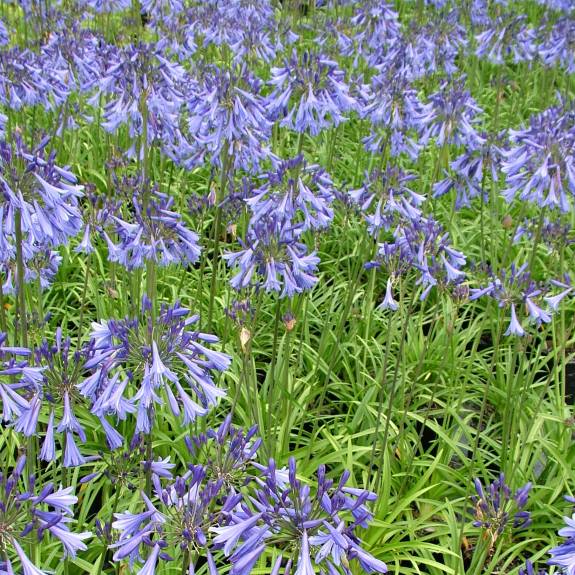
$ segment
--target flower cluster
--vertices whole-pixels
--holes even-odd
[[[225,371],[231,362],[228,356],[207,346],[219,342],[217,337],[192,329],[199,319],[197,315],[191,316],[188,310],[177,303],[172,306],[163,306],[156,319],[150,302],[145,299],[140,317],[135,319],[111,320],[93,324],[94,356],[85,367],[95,368],[94,372],[78,386],[82,394],[93,402],[92,412],[102,418],[108,414],[122,420],[132,413],[137,413],[136,431],[147,434],[154,426],[155,412],[154,407],[162,404],[166,400],[174,416],[181,418],[183,424],[188,425],[199,416],[204,416],[225,392],[216,386],[211,375],[211,371]],[[118,447],[118,439],[114,432],[105,430],[110,443]],[[192,399],[191,393],[197,400]]]
[[[0,473],[0,544],[4,557],[3,570],[8,573],[14,573],[12,561],[19,560],[21,572],[26,574],[45,575],[38,565],[34,565],[24,550],[28,544],[37,545],[41,543],[45,533],[62,543],[65,556],[75,557],[78,550],[87,550],[86,544],[82,541],[92,536],[89,532],[75,533],[70,530],[70,525],[73,521],[73,506],[79,499],[72,494],[72,487],[56,489],[53,483],[46,483],[42,486],[38,486],[33,475],[26,477],[24,473],[27,456],[20,456],[11,472]]]
[[[477,495],[473,497],[475,508],[475,517],[474,526],[484,529],[489,535],[492,545],[509,525],[509,520],[513,520],[512,527],[519,529],[527,527],[530,523],[530,513],[524,510],[528,500],[529,493],[531,489],[531,482],[516,490],[512,497],[510,488],[506,483],[504,474],[501,475],[484,489],[481,481],[476,478],[474,482]]]

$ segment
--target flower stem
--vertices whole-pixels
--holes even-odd
[[[217,193],[216,202],[216,214],[213,235],[212,273],[207,325],[208,331],[211,329],[215,298],[218,280],[219,254],[219,246],[221,231],[222,210],[221,205],[224,199],[228,180],[228,173],[231,163],[228,146],[226,143],[221,151],[222,159],[222,167],[220,185]]]
[[[22,223],[21,212],[18,208],[15,215],[16,254],[17,274],[18,287],[17,294],[17,307],[18,325],[20,333],[20,345],[24,347],[28,345],[26,318],[25,280],[25,273],[23,253],[23,244]]]

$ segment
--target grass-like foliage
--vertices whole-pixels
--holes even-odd
[[[354,575],[376,573],[448,575],[575,573],[575,445],[575,283],[575,84],[575,5],[573,0],[6,0],[0,3],[0,545],[0,574]]]

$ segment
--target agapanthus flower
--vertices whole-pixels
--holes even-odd
[[[538,31],[539,40],[538,49],[539,57],[545,66],[559,66],[565,69],[567,74],[571,74],[575,73],[575,21],[572,16],[564,16],[557,19],[551,18],[549,22],[542,24]]]
[[[58,251],[46,249],[38,249],[35,245],[31,250],[31,256],[28,252],[24,258],[24,284],[37,286],[43,291],[47,290],[53,283],[62,261],[62,257]],[[17,263],[14,258],[3,263],[0,268],[4,274],[4,281],[2,289],[5,294],[15,295],[19,288],[18,284]]]
[[[570,211],[571,205],[569,197],[575,195],[575,132],[573,125],[575,113],[571,105],[560,104],[531,117],[529,127],[519,130],[510,130],[511,148],[503,152],[504,156],[502,167],[508,186],[502,194],[509,203],[516,197],[536,204],[542,207],[556,208],[564,212]]]
[[[416,141],[416,131],[419,126],[419,118],[424,117],[428,111],[426,106],[422,104],[414,87],[409,77],[410,72],[404,65],[405,52],[399,52],[397,60],[389,64],[382,65],[378,73],[371,80],[370,84],[363,86],[360,91],[363,103],[360,113],[364,117],[368,118],[371,123],[370,135],[363,140],[366,149],[373,153],[382,154],[390,151],[391,156],[396,157],[405,153],[412,159],[416,159],[419,152],[419,147]]]
[[[475,507],[474,513],[475,517],[474,526],[484,529],[489,536],[492,546],[508,526],[517,529],[526,528],[531,523],[530,512],[524,511],[532,485],[528,483],[521,487],[512,496],[510,487],[506,483],[505,477],[502,472],[499,477],[485,488],[477,477],[474,481],[477,496],[472,497]],[[513,524],[509,523],[512,518]]]
[[[251,26],[240,33],[235,40],[231,41],[230,48],[234,55],[233,61],[236,66],[242,65],[244,63],[252,65],[255,62],[261,62],[270,63],[275,59],[277,52],[277,46],[268,27],[263,25],[259,27]]]
[[[29,403],[25,396],[25,392],[27,388],[35,386],[42,379],[42,368],[31,366],[28,359],[33,353],[27,348],[15,347],[8,345],[8,335],[0,332],[0,399],[2,407],[2,423],[12,423],[24,412],[29,409]]]
[[[558,311],[561,302],[568,296],[573,294],[575,290],[570,277],[569,274],[565,274],[561,280],[550,280],[551,287],[559,288],[559,292],[553,295],[549,295],[544,298],[550,309],[554,312]]]
[[[476,35],[477,48],[475,52],[477,56],[495,64],[503,64],[508,56],[512,56],[514,62],[532,61],[536,51],[535,32],[529,27],[526,15],[516,15],[512,13],[501,15],[490,21],[489,25],[486,30]]]
[[[530,320],[537,325],[551,322],[551,315],[541,307],[545,290],[532,280],[527,262],[518,267],[513,263],[509,270],[502,269],[498,275],[491,274],[489,279],[485,285],[479,288],[471,288],[469,300],[475,300],[482,297],[489,297],[495,300],[501,309],[510,309],[511,317],[509,325],[504,335],[512,335],[521,336],[525,335],[525,330],[517,313],[524,308]]]
[[[268,99],[268,110],[272,119],[280,120],[280,124],[300,133],[310,133],[313,137],[323,130],[337,125],[346,120],[349,113],[357,108],[357,102],[351,94],[345,79],[345,73],[338,67],[337,63],[320,55],[305,51],[300,57],[295,51],[282,67],[273,67],[271,71],[272,77],[270,81],[273,90]]]
[[[232,417],[229,413],[217,430],[211,429],[199,435],[185,438],[187,446],[195,462],[203,465],[206,471],[206,477],[210,480],[216,482],[222,482],[226,489],[239,491],[246,481],[246,477],[251,470],[251,466],[262,441],[257,435],[257,426],[253,426],[246,431],[239,427],[232,426]]]
[[[317,283],[318,279],[316,275],[319,259],[314,252],[308,253],[307,247],[299,240],[302,230],[285,221],[278,221],[274,218],[262,218],[257,219],[250,227],[245,241],[240,241],[242,250],[224,254],[224,258],[230,267],[238,267],[239,269],[230,282],[234,289],[239,290],[254,286],[261,287],[266,291],[279,293],[281,297],[292,297],[296,294],[309,290]]]
[[[341,57],[353,59],[353,66],[357,69],[359,62],[359,58],[358,47],[353,37],[355,30],[349,19],[345,18],[332,18],[328,16],[326,20],[317,31],[317,35],[315,41],[321,48],[322,52],[327,55],[333,55],[334,58],[339,61]]]
[[[174,198],[153,190],[145,205],[143,204],[145,195],[141,187],[134,190],[130,215],[134,221],[126,221],[118,216],[112,215],[115,230],[119,243],[114,242],[108,233],[103,232],[107,243],[109,260],[119,263],[130,270],[143,267],[149,261],[153,261],[162,266],[177,264],[189,265],[195,263],[199,258],[201,249],[198,235],[187,228],[181,215],[173,210]]]
[[[415,179],[415,175],[407,173],[396,167],[391,167],[383,172],[378,169],[373,170],[365,175],[363,185],[359,188],[349,192],[352,199],[359,207],[367,223],[369,233],[377,239],[381,230],[389,231],[393,225],[398,223],[398,219],[418,219],[421,215],[420,207],[425,200],[424,196],[410,189],[409,183]]]
[[[538,0],[538,3],[547,7],[553,10],[569,13],[573,11],[574,7],[571,0]]]
[[[131,0],[83,0],[86,6],[92,9],[99,14],[106,14],[118,12],[129,9],[131,6]]]
[[[5,24],[1,19],[0,22],[0,47],[4,47],[8,44],[10,40],[10,36],[7,28]]]
[[[379,0],[369,0],[360,3],[356,6],[351,21],[356,31],[352,36],[354,43],[357,47],[358,53],[364,56],[371,65],[377,64],[381,51],[394,44],[401,37],[401,29],[398,14],[391,3]]]
[[[89,102],[98,105],[102,94],[109,95],[111,99],[104,105],[102,127],[109,132],[115,132],[122,126],[127,126],[131,138],[142,137],[145,129],[149,145],[161,141],[162,145],[169,145],[179,137],[179,114],[184,102],[184,91],[191,83],[185,70],[180,64],[169,60],[161,42],[156,44],[147,44],[129,45],[123,48],[111,62],[99,81],[98,89]],[[143,157],[143,142],[137,151],[134,143],[129,151],[130,155],[135,154]]]
[[[464,281],[466,274],[462,269],[466,262],[466,258],[464,254],[452,246],[448,234],[439,223],[432,218],[421,217],[401,221],[393,232],[393,241],[380,243],[376,262],[367,263],[369,267],[377,266],[386,268],[392,278],[414,271],[417,275],[416,285],[420,285],[423,289],[420,298],[424,300],[435,286],[448,287],[455,287]]]
[[[262,54],[265,54],[273,42],[273,51],[282,49],[275,38],[276,24],[273,6],[269,0],[229,0],[225,2],[208,2],[202,3],[193,10],[188,12],[185,30],[186,39],[185,44],[188,54],[192,54],[200,48],[216,47],[220,49],[224,47],[230,48],[236,57],[236,63],[242,50],[237,47],[250,37],[257,42],[258,37],[262,45]],[[252,48],[258,52],[258,47],[253,43]],[[240,61],[245,60],[240,56]],[[252,42],[248,40],[247,45]]]
[[[406,35],[406,40],[414,61],[411,65],[417,76],[435,74],[439,72],[452,76],[458,72],[457,59],[467,46],[468,41],[466,27],[462,25],[459,9],[453,9],[448,11],[442,11],[423,25],[412,24]]]
[[[85,365],[93,356],[93,348],[89,345],[83,349],[73,351],[71,337],[64,337],[61,328],[57,328],[54,345],[45,340],[34,351],[36,362],[42,369],[42,378],[34,386],[30,386],[27,409],[23,409],[15,424],[15,429],[27,436],[38,435],[38,421],[41,414],[49,421],[41,443],[40,459],[50,462],[57,460],[56,441],[57,435],[62,448],[62,466],[73,467],[84,464],[87,460],[76,445],[78,440],[82,443],[86,443],[86,431],[82,423],[89,407],[84,397],[80,395],[79,385],[86,373]],[[117,447],[121,438],[103,417],[101,423],[108,439],[108,446],[113,449]]]
[[[57,61],[44,53],[37,54],[30,50],[20,50],[14,47],[4,51],[0,51],[0,104],[12,110],[19,110],[25,107],[40,106],[47,110],[52,110],[62,105],[69,96],[71,89],[69,82],[72,78],[67,64],[62,60]]]
[[[566,516],[562,517],[566,525],[558,531],[559,536],[565,538],[560,544],[548,551],[552,558],[548,560],[548,564],[558,566],[568,575],[572,575],[575,571],[575,513],[571,518]],[[572,500],[572,498],[567,499]]]
[[[214,384],[211,373],[226,370],[230,363],[230,357],[207,346],[218,342],[217,336],[194,330],[194,325],[199,321],[199,315],[190,316],[189,310],[177,303],[172,306],[163,305],[157,318],[153,318],[151,303],[145,300],[140,317],[135,319],[113,320],[93,324],[92,336],[94,340],[95,357],[87,364],[97,370],[80,385],[81,393],[93,400],[92,412],[99,416],[112,415],[123,420],[131,413],[136,413],[136,431],[147,434],[153,429],[156,407],[167,401],[171,412],[182,420],[184,425],[188,425],[198,417],[204,416],[225,392]]]
[[[79,20],[59,31],[52,31],[47,43],[42,45],[42,51],[50,61],[56,62],[56,68],[61,70],[60,75],[67,82],[71,89],[77,89],[84,95],[97,85],[106,70],[118,57],[118,49],[115,45],[109,44],[97,33],[84,27],[80,18]],[[66,115],[73,117],[68,108]],[[89,116],[83,116],[90,121]]]
[[[357,532],[360,527],[366,527],[373,516],[365,504],[376,499],[376,495],[366,490],[346,487],[350,473],[345,473],[337,484],[325,476],[325,466],[320,466],[317,475],[317,488],[313,489],[296,478],[296,464],[294,458],[290,458],[287,477],[278,473],[274,461],[270,460],[267,467],[260,466],[262,478],[256,478],[257,487],[250,504],[229,511],[230,524],[219,527],[212,527],[211,531],[217,533],[214,543],[222,547],[232,565],[230,573],[234,575],[250,575],[260,556],[267,550],[273,550],[277,556],[270,573],[276,575],[281,572],[287,574],[312,575],[316,565],[321,571],[336,574],[349,572],[348,566],[355,563],[363,573],[387,573],[386,565],[363,548],[361,540]]]
[[[185,557],[182,553],[201,550],[202,556],[207,559],[211,575],[218,575],[211,551],[210,528],[222,521],[224,512],[231,510],[241,500],[242,496],[233,492],[225,494],[222,480],[216,481],[207,478],[205,468],[200,465],[189,465],[188,471],[182,476],[177,477],[163,489],[158,475],[153,475],[155,490],[154,502],[141,492],[144,508],[143,512],[135,513],[129,512],[115,513],[116,520],[112,524],[112,528],[119,532],[118,540],[110,546],[114,551],[113,559],[117,562],[129,557],[131,566],[135,561],[144,563],[140,573],[154,574],[159,561],[172,561],[178,557],[183,562]],[[188,557],[191,561],[190,572],[194,572],[195,553]],[[144,559],[140,553],[141,548],[147,549],[147,559]]]
[[[280,223],[302,223],[301,230],[318,229],[327,227],[333,219],[333,210],[331,206],[334,199],[334,185],[328,173],[317,165],[308,164],[302,154],[290,159],[274,164],[274,169],[262,176],[262,183],[253,189],[250,196],[245,200],[252,212],[251,223],[255,224],[260,219],[272,219]]]
[[[141,11],[154,17],[162,17],[169,14],[172,18],[184,9],[184,4],[182,0],[140,0]]]
[[[482,111],[470,94],[464,87],[464,78],[453,81],[446,81],[441,84],[440,89],[429,97],[430,106],[426,107],[424,114],[418,119],[421,143],[425,145],[432,137],[439,146],[448,145],[465,146],[471,149],[482,144],[483,140],[476,127],[480,115]]]
[[[267,144],[271,134],[271,124],[267,118],[263,100],[260,94],[261,82],[244,68],[237,74],[214,67],[206,72],[197,90],[190,95],[186,103],[188,130],[188,136],[177,144],[171,155],[186,168],[190,169],[202,164],[206,159],[222,169],[225,164],[236,169],[255,170],[263,159],[269,156]]]
[[[456,193],[455,208],[458,209],[470,206],[473,199],[479,197],[485,203],[488,199],[488,192],[487,181],[492,185],[498,182],[502,156],[501,148],[495,143],[497,139],[502,139],[504,135],[486,134],[482,133],[479,145],[465,150],[450,163],[450,170],[445,172],[446,178],[433,184],[434,198],[450,193],[453,188]],[[486,179],[489,174],[490,180]]]
[[[24,550],[33,542],[34,545],[41,545],[46,531],[49,537],[57,540],[63,545],[64,557],[75,557],[78,550],[87,550],[86,544],[82,541],[92,536],[89,532],[75,533],[70,530],[70,525],[73,521],[73,506],[77,501],[77,497],[73,495],[71,487],[57,489],[53,483],[47,483],[42,486],[36,484],[34,476],[23,476],[26,457],[21,455],[13,469],[0,474],[0,546],[10,564],[4,567],[8,573],[13,573],[12,561],[19,561],[22,574],[46,575],[39,565],[34,565]]]
[[[10,143],[0,143],[0,190],[2,197],[0,204],[0,217],[2,225],[2,232],[12,245],[9,249],[15,251],[16,218],[21,217],[24,257],[29,260],[36,249],[65,244],[82,229],[82,219],[77,200],[82,196],[82,186],[77,185],[76,177],[67,169],[55,165],[55,153],[50,154],[46,159],[43,148],[47,142],[42,142],[37,150],[30,152],[24,146],[20,138],[16,136]]]

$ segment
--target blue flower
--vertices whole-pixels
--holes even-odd
[[[199,316],[190,316],[188,310],[177,303],[171,307],[163,306],[153,326],[149,306],[145,305],[141,316],[137,319],[111,320],[104,324],[96,324],[95,339],[95,354],[88,367],[96,369],[96,373],[78,386],[83,394],[92,400],[92,412],[99,416],[112,415],[124,420],[129,413],[137,412],[136,431],[148,433],[154,424],[154,406],[163,404],[162,396],[166,398],[173,414],[180,417],[187,424],[208,411],[225,392],[214,385],[211,371],[226,371],[231,361],[227,355],[212,349],[205,344],[217,343],[218,338],[210,334],[195,331],[191,328],[199,320]],[[191,400],[190,393],[197,397],[199,404]]]
[[[357,108],[357,102],[350,94],[349,86],[346,84],[344,71],[340,70],[336,63],[320,55],[304,52],[300,58],[295,51],[282,67],[275,67],[271,69],[272,77],[270,83],[274,88],[268,99],[269,115],[275,120],[281,120],[279,124],[301,133],[309,132],[313,136],[332,126],[336,126],[347,119],[346,115]]]

